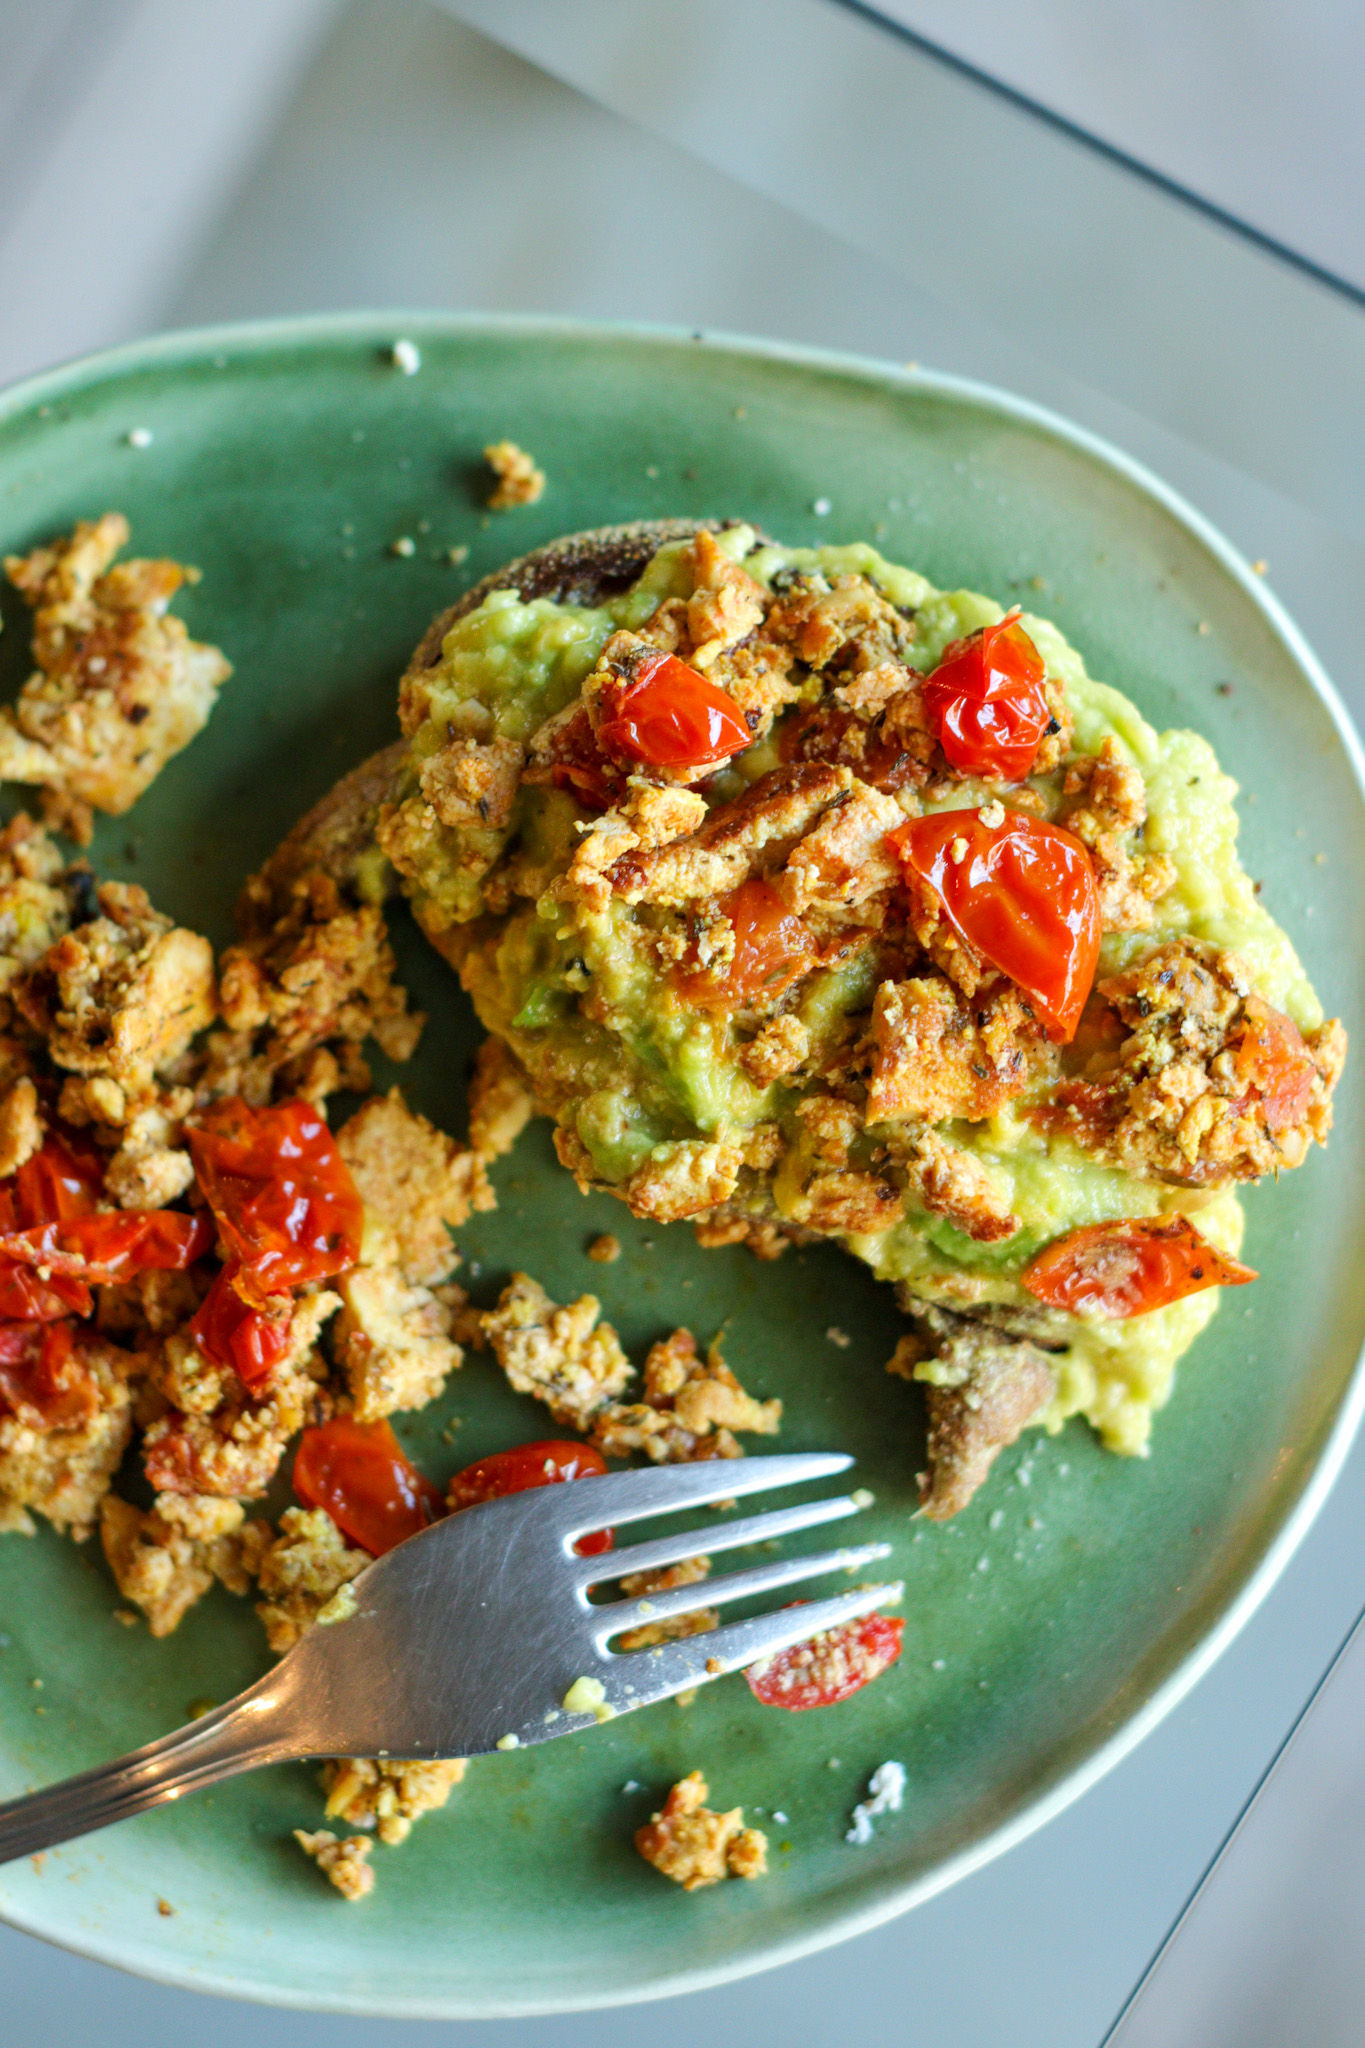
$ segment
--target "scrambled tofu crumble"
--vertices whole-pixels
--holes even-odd
[[[35,673],[24,683],[15,706],[0,710],[0,779],[41,785],[44,820],[88,844],[92,809],[122,816],[163,768],[205,725],[232,667],[217,648],[192,641],[183,623],[166,610],[181,585],[198,580],[198,572],[168,560],[113,560],[130,538],[127,520],[109,512],[95,522],[80,522],[70,537],[4,561],[5,573],[33,610]]]
[[[705,1806],[709,1788],[703,1775],[695,1770],[672,1787],[663,1808],[635,1833],[635,1847],[646,1861],[689,1892],[732,1877],[754,1880],[767,1873],[767,1838],[761,1831],[744,1827],[742,1807],[718,1814]]]
[[[495,486],[487,501],[491,510],[504,510],[536,503],[544,493],[546,476],[528,453],[511,440],[503,440],[484,447],[484,458],[495,477]]]

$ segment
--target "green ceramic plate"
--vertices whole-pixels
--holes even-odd
[[[535,1127],[497,1174],[500,1208],[465,1234],[470,1284],[487,1297],[512,1265],[527,1264],[559,1298],[591,1287],[633,1347],[685,1320],[705,1338],[725,1322],[728,1355],[748,1388],[786,1401],[782,1446],[849,1449],[907,1582],[905,1655],[891,1676],[835,1710],[796,1717],[758,1709],[740,1680],[529,1754],[486,1759],[400,1852],[378,1847],[376,1893],[352,1908],[322,1884],[288,1837],[320,1811],[311,1768],[275,1768],[0,1874],[0,1910],[16,1925],[157,1978],[286,2003],[400,2015],[473,2016],[589,2006],[691,1988],[798,1955],[897,1913],[999,1852],[1092,1783],[1184,1693],[1261,1598],[1325,1494],[1359,1415],[1356,1362],[1365,1326],[1365,1186],[1355,1168],[1365,1064],[1357,1056],[1339,1096],[1338,1137],[1299,1173],[1249,1195],[1248,1255],[1266,1277],[1229,1302],[1183,1367],[1147,1463],[1103,1455],[1082,1426],[1014,1447],[970,1511],[945,1528],[911,1522],[922,1435],[917,1395],[882,1370],[898,1331],[892,1297],[831,1248],[760,1265],[741,1252],[701,1253],[687,1230],[639,1226],[607,1198],[580,1199]],[[562,531],[666,513],[739,514],[792,541],[873,536],[891,558],[1045,612],[1155,723],[1199,726],[1244,785],[1247,855],[1333,1011],[1357,1017],[1365,956],[1356,885],[1365,865],[1360,759],[1335,697],[1296,631],[1227,545],[1164,488],[1112,450],[1024,404],[960,382],[770,346],[568,325],[407,315],[316,320],[166,338],[43,377],[0,400],[0,548],[21,548],[111,506],[128,512],[138,552],[174,553],[205,572],[178,608],[237,663],[212,724],[126,821],[102,823],[94,851],[102,872],[145,881],[160,906],[224,941],[238,881],[339,773],[394,733],[394,680],[430,616],[487,570]],[[85,1767],[173,1728],[197,1699],[225,1699],[265,1667],[251,1607],[216,1592],[163,1644],[120,1626],[100,1554],[43,1535],[0,1543],[0,1797]],[[701,1766],[719,1803],[757,1808],[774,1846],[769,1879],[685,1896],[639,1862],[629,1839],[669,1781]],[[544,1416],[477,1357],[402,1435],[433,1476],[544,1430]],[[433,1119],[459,1129],[475,1025],[454,980],[397,919],[403,970],[432,1023],[404,1086]],[[551,480],[538,507],[488,516],[478,451],[505,434],[532,448]],[[887,1757],[905,1762],[909,1797],[862,1850],[842,1838],[870,1770]],[[0,646],[8,691],[24,672],[26,631],[15,606]],[[420,375],[395,371],[383,346],[401,333],[421,344]],[[606,1227],[626,1245],[619,1264],[589,1265],[584,1246]]]

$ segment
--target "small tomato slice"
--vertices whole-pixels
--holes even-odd
[[[26,1230],[83,1216],[94,1210],[103,1188],[103,1161],[94,1147],[70,1133],[60,1136],[50,1131],[42,1146],[14,1173],[5,1190],[12,1205],[13,1227]]]
[[[235,1371],[246,1387],[254,1393],[268,1384],[289,1346],[290,1304],[284,1297],[274,1297],[274,1307],[285,1312],[267,1314],[247,1303],[234,1286],[235,1267],[222,1268],[188,1328],[200,1352],[212,1362]]]
[[[0,1413],[9,1410],[30,1426],[45,1430],[79,1425],[92,1419],[99,1407],[95,1385],[75,1346],[71,1321],[36,1322],[15,1321],[0,1323]]]
[[[950,645],[938,667],[925,679],[921,692],[946,758],[958,771],[1018,781],[1027,776],[1053,717],[1043,689],[1044,663],[1031,639],[1019,624],[1017,610],[995,625],[985,627]]]
[[[1234,1067],[1238,1078],[1261,1103],[1268,1127],[1273,1134],[1302,1122],[1308,1111],[1315,1072],[1313,1061],[1301,1034],[1290,1018],[1253,997],[1247,1003],[1248,1022],[1234,1054]]]
[[[888,835],[907,869],[934,892],[955,932],[1020,987],[1041,1016],[1052,1039],[1063,1042],[1073,1037],[1094,979],[1102,933],[1098,893],[1088,851],[1075,835],[1024,813],[1008,811],[1002,825],[986,825],[975,809],[959,809],[914,818]]]
[[[295,1459],[293,1477],[294,1492],[306,1506],[325,1509],[347,1538],[377,1557],[439,1518],[443,1510],[439,1491],[410,1463],[386,1420],[364,1425],[344,1415],[304,1430]]]
[[[1246,1284],[1258,1277],[1255,1271],[1213,1248],[1184,1215],[1161,1218],[1125,1219],[1082,1228],[1054,1242],[1033,1259],[1021,1276],[1024,1287],[1050,1306],[1073,1313],[1121,1319],[1149,1312],[1211,1286]]]
[[[720,900],[718,906],[733,924],[736,949],[723,977],[715,979],[699,968],[686,968],[675,974],[675,986],[689,1006],[705,1011],[728,1012],[762,1001],[772,1002],[796,979],[806,972],[816,955],[816,942],[809,928],[767,881],[753,876]]]
[[[0,1267],[0,1319],[49,1323],[72,1315],[87,1316],[93,1309],[93,1297],[83,1280],[61,1273],[50,1273],[46,1281],[39,1279],[33,1265],[4,1257]],[[7,1240],[6,1251],[13,1240]]]
[[[753,737],[732,698],[672,654],[658,653],[641,661],[609,714],[598,727],[597,740],[606,753],[655,766],[671,768],[713,766],[750,746]]]
[[[885,1672],[902,1654],[903,1619],[875,1613],[811,1637],[749,1667],[744,1674],[752,1692],[761,1703],[797,1712],[830,1705],[849,1697]]]
[[[236,1097],[212,1106],[187,1136],[199,1181],[240,1270],[238,1290],[263,1302],[269,1295],[344,1271],[357,1261],[363,1227],[363,1204],[324,1118],[310,1103],[296,1099],[258,1110]]]
[[[570,1441],[538,1440],[483,1458],[455,1475],[449,1483],[447,1505],[454,1512],[525,1490],[592,1476],[604,1476],[608,1470],[604,1457],[592,1446]],[[607,1529],[582,1537],[574,1547],[578,1555],[598,1555],[613,1549],[614,1531]]]

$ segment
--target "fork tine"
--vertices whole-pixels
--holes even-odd
[[[790,1584],[832,1572],[856,1570],[889,1554],[890,1546],[882,1541],[830,1551],[774,1560],[749,1569],[648,1596],[602,1605],[593,1610],[599,1646],[623,1630],[723,1603],[777,1591]]]
[[[644,1652],[605,1655],[599,1669],[608,1703],[618,1714],[645,1706],[711,1679],[738,1670],[820,1632],[867,1615],[898,1597],[900,1587],[881,1583],[727,1625],[713,1632],[657,1646]]]
[[[577,1576],[583,1587],[640,1572],[656,1570],[703,1554],[716,1553],[782,1537],[861,1512],[858,1503],[848,1496],[837,1496],[767,1511],[755,1516],[719,1523],[714,1530],[683,1532],[582,1560]]]
[[[588,1487],[574,1485],[546,1489],[554,1524],[568,1543],[599,1529],[836,1475],[848,1469],[854,1461],[843,1453],[795,1453],[730,1460],[712,1460],[611,1474],[593,1479]]]

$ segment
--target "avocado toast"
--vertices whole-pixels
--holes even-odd
[[[609,1189],[641,1216],[693,1223],[705,1244],[739,1242],[774,1256],[790,1238],[833,1237],[898,1289],[910,1322],[892,1367],[926,1384],[930,1411],[926,1512],[955,1514],[1021,1428],[1083,1413],[1113,1450],[1141,1454],[1181,1356],[1217,1308],[1217,1283],[1244,1282],[1237,1183],[1296,1165],[1327,1131],[1345,1044],[1237,859],[1234,786],[1196,733],[1156,733],[1046,622],[967,591],[943,592],[864,545],[788,550],[744,527],[682,521],[574,535],[486,579],[426,633],[400,685],[402,740],[346,779],[248,887],[245,918],[264,917],[290,877],[319,864],[362,900],[400,886],[541,1111],[555,1118],[558,1155],[582,1185]]]

